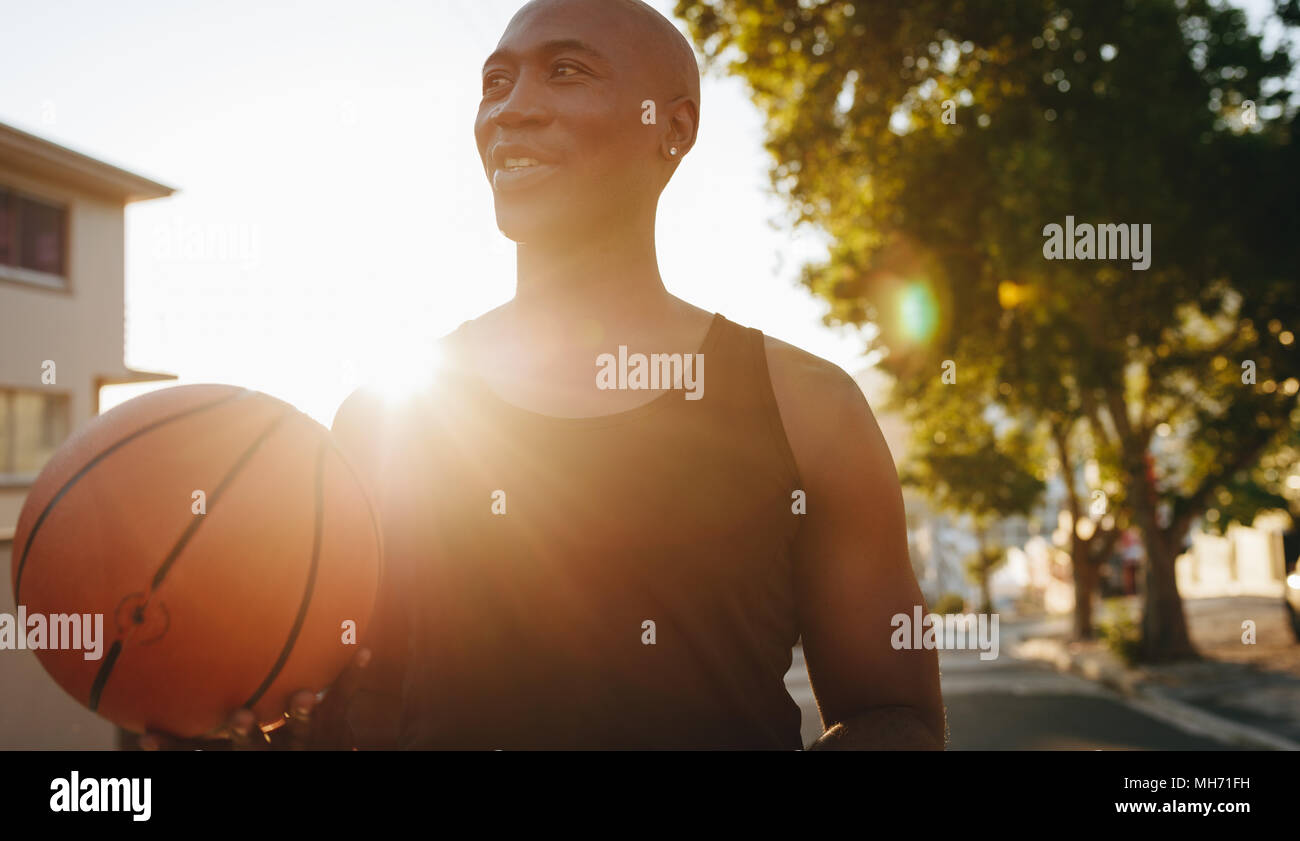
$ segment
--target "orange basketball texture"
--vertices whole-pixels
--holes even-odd
[[[100,715],[133,732],[160,731],[190,737],[209,732],[239,707],[252,707],[263,725],[280,720],[294,691],[322,689],[333,681],[358,648],[344,643],[344,622],[355,621],[359,640],[371,616],[381,576],[382,544],[374,509],[357,476],[324,427],[286,403],[255,391],[224,385],[186,385],[136,397],[85,425],[53,455],[28,494],[14,534],[12,568],[15,601],[31,614],[104,614],[102,659],[86,660],[83,650],[36,650],[42,665],[67,692]],[[195,490],[206,494],[206,513],[193,513]]]

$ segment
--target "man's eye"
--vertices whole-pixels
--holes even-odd
[[[556,62],[553,68],[553,73],[564,78],[569,78],[583,72],[583,68],[579,65],[573,62],[567,61]]]
[[[483,93],[487,94],[508,84],[508,78],[503,75],[498,74],[485,78],[483,84]]]

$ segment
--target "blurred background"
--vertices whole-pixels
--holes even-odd
[[[689,35],[705,68],[699,141],[664,194],[659,221],[660,269],[671,292],[835,362],[857,378],[877,415],[905,484],[912,561],[931,611],[1000,614],[999,659],[947,651],[942,660],[953,748],[1295,748],[1300,745],[1300,592],[1294,517],[1300,513],[1299,180],[1295,145],[1297,2],[1145,0],[860,3],[651,0]],[[344,397],[365,381],[396,392],[416,386],[430,367],[431,341],[512,296],[514,247],[498,233],[472,135],[481,64],[519,4],[513,0],[427,0],[423,2],[23,4],[0,0],[0,492],[0,550],[6,557],[26,489],[55,448],[91,417],[149,389],[194,382],[235,382],[286,400],[327,425]],[[0,747],[113,747],[114,730],[61,693],[29,652],[0,652]],[[1077,223],[1151,225],[1150,268],[1135,271],[1129,260],[1045,260],[1044,226]],[[821,733],[799,651],[787,681],[804,712],[806,742]],[[6,576],[0,611],[14,611]]]

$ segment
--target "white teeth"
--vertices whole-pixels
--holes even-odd
[[[516,171],[520,169],[531,167],[540,165],[537,160],[530,158],[506,158],[504,168],[508,171]]]

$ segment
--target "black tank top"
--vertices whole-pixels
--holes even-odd
[[[399,745],[416,748],[800,748],[800,712],[783,682],[798,634],[791,546],[801,517],[792,512],[792,492],[801,486],[770,383],[762,333],[715,315],[703,346],[703,399],[687,400],[685,389],[672,389],[631,410],[593,418],[560,418],[534,413],[503,401],[473,374],[450,369],[403,426],[395,469],[407,471],[402,500],[384,501],[388,564],[382,613],[393,647],[404,641]]]

